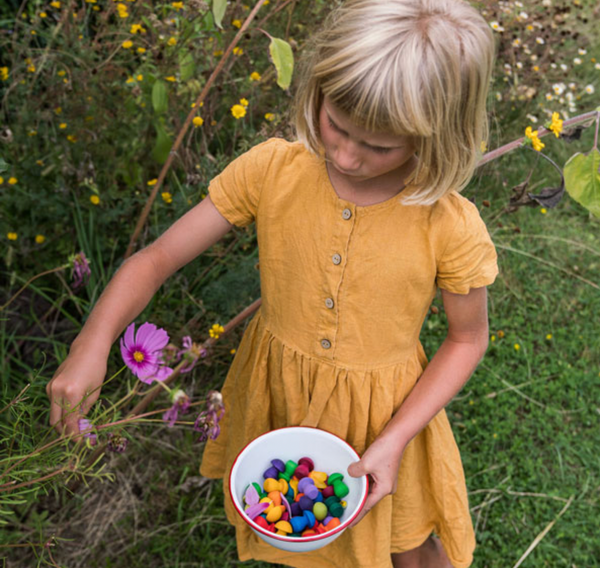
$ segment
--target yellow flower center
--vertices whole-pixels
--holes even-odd
[[[144,359],[144,355],[143,353],[139,351],[135,351],[133,355],[133,357],[137,363],[142,362]]]

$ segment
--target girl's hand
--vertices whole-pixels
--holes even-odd
[[[45,388],[51,404],[50,415],[50,425],[54,427],[58,433],[67,436],[79,434],[78,420],[86,414],[99,397],[102,383],[106,374],[107,364],[106,357],[94,352],[92,348],[72,352],[59,367],[55,374]]]
[[[358,477],[368,474],[370,482],[370,490],[364,506],[357,518],[349,526],[350,528],[356,525],[381,499],[395,492],[400,464],[405,446],[396,447],[398,444],[380,436],[369,447],[358,462],[352,463],[348,468],[348,474],[352,477]]]

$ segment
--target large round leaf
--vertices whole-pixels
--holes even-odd
[[[595,147],[587,154],[577,153],[569,159],[564,168],[564,176],[566,189],[570,196],[587,209],[596,217],[600,217],[600,152]]]
[[[275,66],[277,74],[277,84],[284,90],[289,88],[291,82],[294,64],[294,59],[291,46],[285,41],[281,39],[272,37],[269,47],[271,58]]]

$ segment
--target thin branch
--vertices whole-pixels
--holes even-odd
[[[513,568],[517,568],[520,566],[533,550],[552,528],[554,525],[566,511],[570,506],[575,496],[576,495],[572,495],[567,502],[563,508],[554,520],[549,523],[542,532],[540,532],[525,552],[517,562]]]
[[[12,303],[32,282],[39,278],[43,276],[63,270],[68,267],[68,265],[64,265],[59,267],[45,271],[34,276],[29,279],[8,301],[4,305],[0,306],[0,312],[2,311]]]
[[[526,137],[521,137],[492,151],[487,153],[481,158],[476,167],[480,167],[497,158],[521,146]],[[598,116],[598,111],[592,111],[564,121],[562,127],[566,127],[581,123]],[[553,134],[553,132],[545,128],[541,127],[538,131],[538,137],[541,138],[546,135]]]

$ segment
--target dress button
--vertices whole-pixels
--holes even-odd
[[[325,303],[326,307],[330,309],[334,307],[334,302],[332,298],[327,298],[325,301]]]
[[[345,208],[342,213],[342,216],[344,220],[348,220],[350,219],[352,215],[352,211],[348,208]]]
[[[338,265],[341,263],[341,259],[342,260],[340,255],[336,253],[332,256],[332,260],[333,264]]]
[[[326,339],[322,339],[321,341],[321,345],[323,349],[328,349],[331,347],[331,343],[330,341]]]

